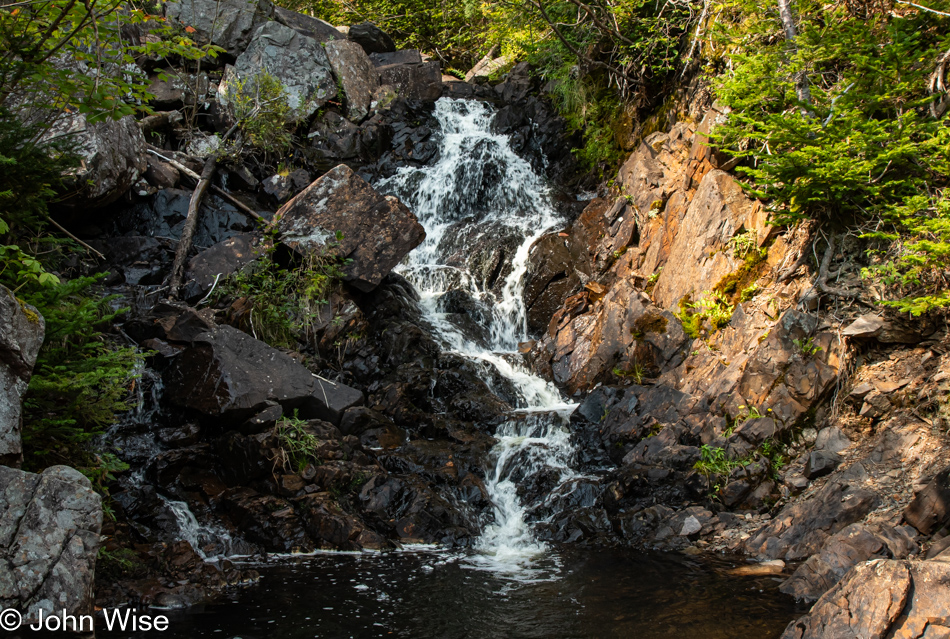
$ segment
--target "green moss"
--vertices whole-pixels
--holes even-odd
[[[643,339],[647,333],[661,334],[666,332],[668,323],[668,319],[656,311],[652,311],[646,313],[635,320],[631,332],[635,340]]]
[[[766,247],[761,249],[748,251],[741,266],[735,271],[725,276],[713,287],[713,291],[723,296],[729,304],[734,305],[744,300],[743,295],[750,299],[754,294],[753,285],[764,273],[767,268],[767,261],[768,251]]]

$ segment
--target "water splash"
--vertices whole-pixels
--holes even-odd
[[[541,473],[558,487],[578,476],[570,467],[575,452],[566,426],[567,418],[576,405],[565,401],[556,387],[528,370],[513,353],[528,336],[523,291],[530,249],[537,239],[562,223],[543,178],[512,150],[507,136],[491,133],[493,113],[488,104],[472,101],[440,99],[434,110],[443,135],[438,161],[423,168],[407,167],[376,185],[380,191],[397,195],[412,209],[426,230],[427,238],[398,269],[418,290],[422,310],[444,348],[488,365],[509,380],[518,393],[518,412],[498,428],[492,455],[494,466],[487,474],[485,484],[494,505],[494,522],[486,527],[476,546],[479,554],[471,558],[472,565],[525,582],[548,578],[559,566],[558,558],[533,534],[532,511],[543,503],[548,493],[525,499],[518,492]],[[488,340],[471,339],[440,309],[440,300],[451,291],[462,291],[490,310],[484,323]],[[502,263],[492,270],[503,275],[501,282],[490,282],[483,272],[472,272],[474,257],[492,251],[503,253]]]

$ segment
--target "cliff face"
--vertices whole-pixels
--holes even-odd
[[[913,406],[946,403],[948,369],[946,332],[925,321],[915,322],[874,309],[871,292],[857,302],[828,296],[817,286],[812,227],[772,227],[762,203],[749,198],[729,170],[733,167],[709,145],[707,134],[726,114],[695,99],[685,102],[686,117],[665,132],[651,133],[627,159],[610,189],[590,203],[570,228],[541,239],[533,250],[525,297],[538,338],[522,347],[535,370],[584,400],[573,421],[587,444],[617,465],[605,490],[604,505],[614,528],[627,542],[691,551],[732,548],[765,560],[798,562],[782,588],[796,597],[814,600],[853,566],[871,557],[903,558],[929,544],[914,516],[902,513],[917,491],[950,462],[941,420],[924,418]],[[860,246],[852,240],[833,256],[830,266],[841,282],[859,286]]]

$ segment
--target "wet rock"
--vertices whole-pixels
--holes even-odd
[[[244,434],[248,435],[263,432],[272,429],[275,425],[283,416],[283,408],[275,402],[270,406],[264,409],[244,422],[240,427],[240,431]]]
[[[21,303],[9,289],[0,285],[0,395],[3,399],[0,403],[0,464],[18,467],[22,459],[21,426],[22,399],[27,390],[34,366],[45,336],[45,320],[34,307]]]
[[[302,35],[313,39],[322,45],[335,41],[346,40],[346,35],[337,30],[334,26],[320,19],[279,7],[275,7],[274,18],[282,24],[293,29]]]
[[[192,257],[187,264],[181,298],[193,303],[207,295],[211,288],[242,268],[257,259],[263,249],[260,236],[253,234],[240,234],[222,241]]]
[[[819,551],[829,537],[848,525],[859,521],[880,504],[880,499],[874,492],[860,487],[867,475],[860,463],[854,465],[806,499],[791,503],[782,509],[769,523],[754,534],[745,544],[746,551],[752,554],[773,559],[793,560],[807,557]]]
[[[172,314],[161,319],[156,322],[164,332],[164,338],[170,341],[188,343],[193,342],[199,335],[215,328],[214,311],[206,308],[199,311],[193,308],[185,307],[178,315]]]
[[[348,118],[354,122],[360,122],[368,115],[373,96],[380,83],[379,75],[363,48],[353,42],[342,40],[328,43],[325,47],[332,69],[343,90]]]
[[[145,174],[147,167],[145,139],[134,117],[128,116],[115,120],[109,118],[91,125],[83,114],[76,112],[59,115],[44,135],[44,139],[68,138],[76,144],[76,150],[81,160],[79,166],[67,175],[64,184],[64,196],[56,205],[77,214],[111,204],[126,195],[135,183]]]
[[[350,26],[347,35],[348,39],[362,47],[367,54],[383,54],[395,52],[396,48],[395,44],[390,36],[375,25],[369,22]]]
[[[346,409],[363,402],[362,393],[344,385],[319,379],[287,355],[230,326],[219,326],[214,330],[199,335],[190,347],[183,352],[165,374],[168,397],[177,405],[196,410],[210,417],[218,417],[232,423],[239,423],[266,408],[276,401],[287,410],[298,409],[302,419],[319,418],[338,423]]]
[[[178,170],[170,164],[150,154],[147,157],[147,168],[144,176],[148,183],[159,189],[172,188],[177,187],[180,180],[180,174]]]
[[[903,515],[905,520],[923,534],[928,535],[950,522],[950,467],[942,471],[921,491],[916,496],[905,509]]]
[[[807,615],[789,625],[781,639],[816,639],[830,637],[845,639],[882,639],[886,637],[945,637],[950,631],[950,563],[934,561],[917,562],[880,559],[857,565],[833,588],[822,596]]]
[[[269,495],[263,495],[246,486],[227,491],[222,497],[222,509],[250,541],[259,545],[268,552],[311,552],[315,547],[304,529],[304,525],[291,503],[281,498]]]
[[[813,451],[808,456],[803,472],[805,477],[811,480],[831,474],[841,463],[841,457],[834,453],[823,451]]]
[[[295,504],[306,529],[310,537],[319,547],[343,550],[358,550],[362,548],[357,541],[363,531],[363,526],[356,517],[344,513],[328,493],[316,493],[297,500]]]
[[[113,230],[115,235],[179,239],[186,217],[191,192],[178,189],[163,189],[145,201],[136,204],[115,218]],[[194,237],[194,245],[200,249],[209,247],[221,241],[244,232],[252,226],[247,217],[212,193],[204,198],[199,211],[199,220]]]
[[[0,466],[0,609],[14,608],[21,612],[25,623],[35,623],[41,609],[45,615],[61,614],[64,609],[67,615],[93,614],[93,582],[103,516],[100,496],[94,491],[89,480],[76,470],[65,466],[52,466],[40,474],[34,474]]]
[[[237,80],[245,83],[245,91],[251,90],[258,75],[265,71],[279,81],[289,104],[288,123],[308,119],[329,100],[336,96],[337,89],[327,54],[317,41],[277,22],[268,22],[255,31],[253,38],[245,51],[237,59],[233,67],[228,67],[218,89],[218,104],[230,108],[230,94]]]
[[[389,85],[394,86],[400,98],[416,101],[434,102],[441,96],[443,89],[441,78],[441,69],[438,62],[432,61],[419,64],[393,64],[377,67],[382,85]]]
[[[785,562],[780,560],[771,560],[767,561],[740,566],[729,571],[729,574],[739,576],[760,576],[781,574],[785,568]]]
[[[343,266],[344,280],[362,291],[372,290],[409,252],[424,240],[425,232],[412,213],[394,196],[383,197],[347,166],[340,165],[321,177],[277,212],[277,227],[282,241],[300,252],[329,250],[340,257],[351,261]]]
[[[274,6],[267,0],[181,0],[167,3],[165,13],[167,18],[195,29],[202,39],[225,49],[230,56],[239,56],[248,46],[254,33],[274,15]]]
[[[557,233],[552,233],[544,236],[531,247],[523,292],[523,299],[527,310],[528,328],[534,334],[540,334],[547,328],[551,318],[565,299],[578,291],[580,280],[574,272],[572,256],[566,240]]]

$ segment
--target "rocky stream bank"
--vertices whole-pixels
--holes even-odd
[[[0,608],[80,612],[121,602],[183,608],[227,587],[255,582],[258,573],[228,557],[336,550],[381,552],[417,543],[472,548],[497,519],[493,450],[515,422],[540,419],[517,381],[531,372],[580,405],[568,418],[572,471],[513,471],[517,497],[536,541],[581,546],[627,546],[692,555],[727,552],[743,558],[734,579],[774,575],[787,595],[815,603],[810,614],[790,625],[784,637],[950,637],[950,500],[947,398],[950,386],[947,327],[880,312],[859,279],[860,253],[848,238],[812,261],[814,229],[770,227],[761,204],[748,198],[705,136],[724,115],[698,80],[683,89],[667,124],[638,143],[611,184],[580,194],[564,124],[544,101],[526,65],[517,65],[495,86],[485,76],[459,82],[417,51],[397,50],[387,35],[368,23],[344,30],[259,0],[239,3],[185,0],[167,5],[167,15],[225,49],[219,65],[197,69],[145,59],[159,115],[104,124],[75,122],[87,140],[81,184],[60,215],[68,228],[102,255],[106,289],[132,310],[112,330],[150,355],[135,389],[139,404],[100,441],[131,466],[109,491],[110,518],[88,480],[65,466],[35,474],[20,471],[19,405],[43,336],[43,318],[4,289],[0,301],[0,375],[7,398],[0,410]],[[419,274],[398,267],[432,235],[406,197],[393,196],[392,180],[445,158],[446,121],[438,100],[486,104],[491,130],[532,170],[551,182],[552,225],[521,255],[521,235],[474,232],[495,222],[449,193],[441,267],[462,279],[439,295],[436,312],[466,342],[491,352],[493,307],[517,297],[530,339],[493,360],[467,357],[447,345],[420,295]],[[179,301],[164,298],[194,179],[221,134],[232,127],[228,87],[263,70],[280,79],[298,126],[292,162],[224,162],[202,207]],[[244,296],[215,289],[269,250],[284,267],[323,257],[328,246],[343,262],[339,280],[294,348],[271,346],[258,336]],[[492,140],[477,137],[473,193],[488,200],[515,174],[494,155],[477,156]],[[290,442],[307,441],[307,456],[296,455]],[[841,288],[861,292],[856,299],[833,294]]]

